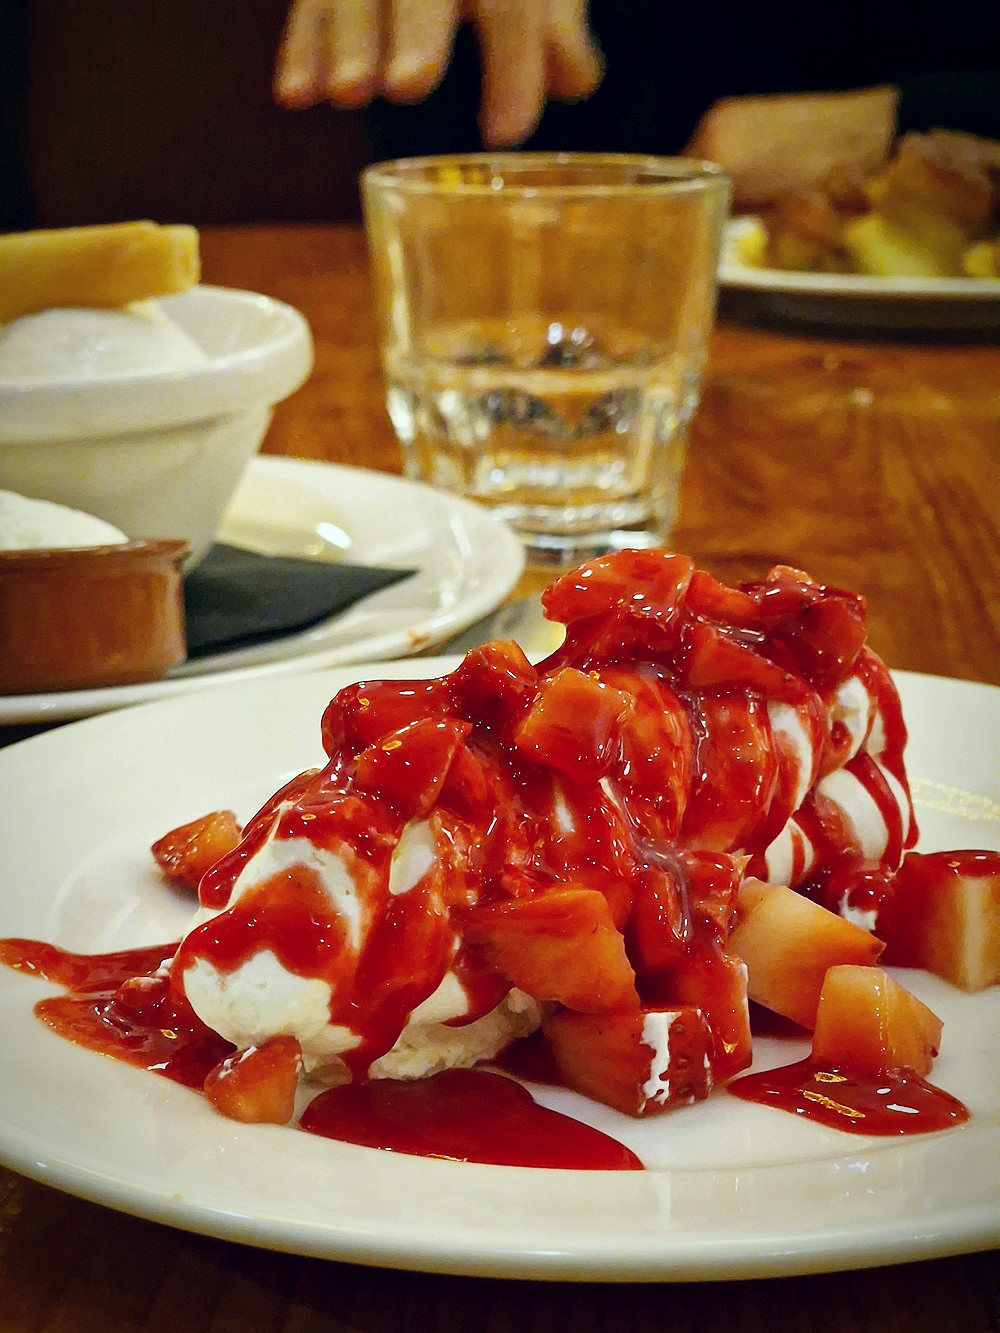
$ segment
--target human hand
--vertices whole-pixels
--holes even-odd
[[[488,147],[512,146],[524,140],[533,129],[549,96],[570,101],[589,96],[601,82],[602,60],[588,25],[586,0],[422,0],[292,0],[277,58],[274,86],[275,99],[287,107],[306,107],[325,101],[341,107],[361,107],[377,96],[401,103],[421,101],[437,86],[449,63],[457,25],[465,19],[475,28],[482,56],[481,133]]]

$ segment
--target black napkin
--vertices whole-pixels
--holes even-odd
[[[268,556],[224,545],[216,545],[183,582],[189,659],[225,649],[250,646],[302,630],[350,606],[371,593],[413,575],[413,570],[375,568],[294,558]]]

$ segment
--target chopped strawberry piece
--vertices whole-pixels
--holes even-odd
[[[462,716],[475,720],[478,727],[495,729],[520,716],[530,704],[539,681],[538,671],[530,664],[521,648],[514,642],[502,641],[484,645],[471,650],[447,680],[455,698],[456,707]]]
[[[886,941],[885,963],[923,968],[970,992],[1000,983],[1000,852],[974,851],[906,854],[893,885],[878,914],[877,931]]]
[[[846,678],[862,650],[866,635],[866,611],[864,598],[859,595],[819,584],[802,572],[785,566],[778,566],[770,571],[766,585],[758,585],[762,624],[768,632],[771,643],[769,654],[816,681],[834,684]]]
[[[710,1061],[713,1045],[709,1026],[698,1009],[679,1006],[670,1010],[642,1009],[611,1014],[593,1015],[560,1010],[543,1018],[543,1029],[563,1081],[571,1088],[627,1114],[639,1117],[658,1113],[705,1098],[711,1089]]]
[[[559,655],[562,660],[584,665],[591,659],[614,659],[637,649],[667,650],[676,643],[687,590],[693,571],[693,562],[685,555],[657,550],[629,550],[596,559],[561,577],[541,595],[546,616],[567,625],[566,641]]]
[[[672,1004],[691,1006],[701,1011],[713,1034],[712,1079],[714,1084],[725,1083],[752,1063],[752,1042],[747,991],[747,968],[741,960],[728,954],[710,954],[687,958],[667,971],[642,979],[640,987],[643,1004],[665,1009]]]
[[[866,931],[785,886],[750,881],[740,892],[739,920],[727,947],[748,965],[748,998],[808,1029],[813,1027],[824,979],[829,968],[839,964],[871,965],[877,960],[885,945]]]
[[[689,583],[686,601],[688,611],[707,619],[747,628],[758,626],[760,618],[760,610],[757,600],[745,591],[728,586],[706,571],[695,570]]]
[[[211,1071],[205,1081],[204,1090],[206,1097],[219,1112],[233,1120],[249,1123],[288,1124],[294,1114],[295,1098],[302,1061],[300,1044],[293,1036],[276,1036],[265,1044],[228,1057]]]
[[[171,882],[196,891],[203,876],[216,862],[236,848],[240,841],[241,831],[235,813],[230,810],[213,812],[170,831],[154,842],[151,849],[154,859]]]
[[[630,615],[664,622],[679,615],[694,568],[691,558],[681,554],[652,550],[633,550],[594,559],[565,574],[548,587],[541,597],[548,617],[568,625],[624,608]]]
[[[650,868],[636,884],[631,918],[626,929],[629,955],[639,975],[644,975],[673,966],[684,959],[691,944],[693,933],[676,873],[668,868],[658,869]]]
[[[698,700],[699,764],[701,779],[690,793],[681,832],[684,844],[720,852],[730,852],[750,844],[778,783],[778,763],[765,703],[757,696],[737,694],[706,695]]]
[[[473,908],[467,913],[464,936],[467,947],[477,953],[513,985],[540,1001],[557,1001],[580,1012],[597,1013],[638,1006],[633,969],[626,956],[624,941],[615,926],[607,899],[598,890],[570,888],[549,889],[525,897]]]
[[[683,664],[689,686],[698,691],[720,689],[729,690],[747,688],[776,699],[798,698],[802,693],[802,683],[783,667],[771,661],[759,651],[759,638],[745,641],[731,631],[693,620],[683,630]]]
[[[404,818],[421,818],[431,810],[447,777],[450,766],[471,729],[471,724],[452,717],[441,717],[413,722],[399,730],[390,733],[358,755],[355,777],[359,788],[378,797]]]
[[[701,946],[725,947],[735,923],[742,875],[743,857],[700,851],[687,851],[678,853],[677,864],[683,869],[690,914],[694,925],[696,938]]]
[[[906,1069],[926,1077],[939,1050],[943,1024],[934,1013],[880,967],[842,965],[830,968],[823,982],[813,1035],[812,1053],[815,1063],[830,1068],[846,1068],[856,1072],[878,1074]]]
[[[632,913],[626,932],[629,954],[640,975],[672,967],[695,954],[713,954],[725,946],[735,921],[741,874],[741,860],[723,854],[680,852],[675,855],[672,867],[649,868],[637,882]]]
[[[344,750],[354,754],[379,741],[388,733],[397,731],[415,721],[444,716],[451,711],[451,697],[446,681],[439,679],[400,682],[384,681],[362,682],[345,688],[334,697],[324,712],[321,725],[321,738],[325,754],[332,756]]]
[[[578,780],[593,781],[603,775],[618,749],[620,723],[630,710],[630,699],[590,674],[571,668],[564,668],[542,683],[530,708],[515,729],[515,743],[519,752],[528,758]]]
[[[642,669],[614,663],[601,669],[601,678],[632,702],[620,725],[621,752],[614,783],[616,797],[627,814],[629,823],[648,837],[667,842],[676,842],[691,788],[695,757],[695,739],[690,712],[669,683],[668,671],[652,667]]]

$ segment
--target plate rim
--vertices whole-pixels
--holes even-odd
[[[431,650],[496,608],[517,584],[526,563],[526,551],[515,533],[483,505],[398,474],[321,460],[274,454],[259,454],[250,460],[241,484],[254,475],[286,476],[306,482],[310,475],[362,485],[375,483],[410,497],[425,496],[463,522],[468,530],[479,537],[488,532],[495,545],[494,558],[488,567],[489,581],[445,605],[445,581],[437,581],[438,599],[434,610],[407,628],[366,635],[355,647],[318,647],[309,641],[316,633],[362,605],[369,607],[394,589],[380,589],[304,631],[268,642],[262,650],[273,650],[285,642],[289,651],[247,661],[245,649],[208,655],[209,668],[138,684],[46,693],[0,695],[0,726],[74,720],[123,707],[157,701],[247,679],[413,655]],[[429,547],[418,573],[431,575],[434,553]]]
[[[392,1235],[302,1219],[262,1220],[251,1211],[194,1204],[163,1189],[141,1188],[113,1168],[98,1175],[91,1161],[69,1161],[55,1149],[39,1151],[36,1128],[21,1132],[13,1149],[8,1111],[0,1085],[0,1160],[23,1174],[86,1199],[185,1230],[262,1247],[366,1265],[473,1276],[520,1277],[558,1281],[690,1281],[816,1273],[970,1252],[1000,1243],[1000,1202],[940,1211],[917,1224],[912,1216],[872,1217],[864,1226],[840,1231],[816,1229],[798,1235],[734,1237],[732,1232],[695,1229],[687,1235],[652,1233],[610,1250],[602,1237],[545,1247],[510,1234],[503,1252],[486,1252],[474,1233],[454,1228],[445,1245],[421,1234],[417,1222],[399,1223]],[[169,727],[185,712],[207,712],[207,696],[191,694],[87,719],[0,750],[0,785],[23,768],[26,757],[48,776],[60,751],[76,751],[81,764],[88,737],[116,744],[154,719]],[[459,658],[445,657],[356,664],[334,670],[329,681],[314,674],[300,678],[297,688],[310,694],[295,705],[304,714],[317,697],[362,674],[437,675],[452,668]],[[706,1175],[704,1168],[675,1168],[643,1173],[565,1173],[578,1179],[580,1197],[598,1208],[606,1200],[613,1209],[640,1191],[644,1176],[670,1184],[677,1177]],[[1000,688],[989,684],[895,671],[901,686],[935,694],[943,687],[971,701],[988,698],[991,711],[1000,719]],[[403,1183],[421,1181],[425,1160],[377,1155],[378,1167],[372,1167],[371,1150],[335,1145],[367,1181],[400,1171]],[[435,1162],[432,1167],[466,1173],[477,1190],[501,1173],[537,1180],[540,1200],[551,1172]],[[712,1171],[722,1195],[729,1176],[751,1189],[756,1182],[798,1169],[794,1161]],[[271,679],[235,682],[226,690],[239,704],[267,699],[289,683]],[[271,1130],[287,1135],[283,1127],[237,1126],[217,1135],[235,1156],[240,1142],[261,1146]],[[101,1082],[131,1084],[141,1097],[151,1075],[109,1061],[102,1066]],[[71,1066],[98,1058],[48,1034]],[[162,1080],[155,1080],[164,1101],[193,1095]],[[1000,1127],[988,1118],[974,1131],[1000,1143]],[[909,1143],[954,1140],[960,1131],[920,1136]],[[840,1160],[847,1160],[856,1155],[855,1143],[845,1141]],[[0,994],[0,1014],[11,1003]],[[0,863],[11,853],[0,849]]]
[[[785,295],[885,302],[949,302],[972,303],[1000,301],[1000,278],[952,277],[948,278],[888,277],[860,274],[839,274],[777,269],[747,265],[727,256],[727,247],[731,246],[741,224],[753,220],[750,214],[729,218],[724,229],[723,254],[718,273],[718,279],[721,287]]]

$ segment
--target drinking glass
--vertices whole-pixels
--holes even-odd
[[[708,162],[633,155],[508,153],[408,159],[371,166],[361,178],[388,411],[401,445],[405,475],[484,503],[511,524],[536,557],[568,564],[603,551],[665,542],[676,514],[688,423],[697,405],[716,301],[716,267],[729,198],[728,179]]]

